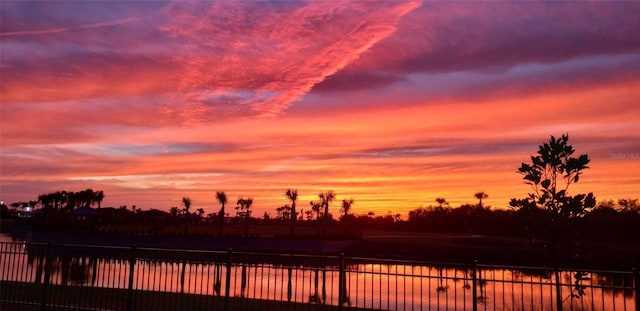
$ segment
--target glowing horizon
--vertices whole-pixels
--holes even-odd
[[[299,189],[299,207],[306,210],[321,191],[333,190],[338,194],[331,211],[336,216],[342,199],[354,199],[353,213],[400,213],[405,217],[409,210],[435,204],[435,198],[444,197],[454,206],[477,202],[473,195],[482,190],[490,196],[482,202],[497,208],[507,207],[510,197],[524,197],[530,190],[515,172],[552,135],[568,134],[576,152],[591,157],[590,168],[570,192],[594,192],[598,200],[639,197],[640,181],[640,61],[639,4],[631,2],[387,2],[280,1],[206,2],[163,1],[145,2],[2,2],[0,29],[0,119],[0,199],[7,202],[35,200],[39,194],[63,190],[76,191],[89,188],[106,192],[102,206],[133,205],[166,210],[179,205],[183,196],[192,198],[192,209],[204,208],[207,214],[219,210],[214,193],[225,190],[232,204],[240,197],[254,197],[255,217],[288,203],[284,193],[289,188]]]

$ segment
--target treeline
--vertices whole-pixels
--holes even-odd
[[[159,225],[184,224],[221,226],[227,224],[251,222],[252,225],[265,226],[292,226],[296,217],[296,227],[340,227],[351,232],[370,229],[470,235],[479,235],[525,237],[535,238],[533,234],[550,221],[551,217],[544,209],[494,209],[483,205],[481,200],[488,196],[483,193],[476,194],[478,204],[465,204],[452,208],[444,198],[436,198],[435,205],[411,210],[405,219],[399,214],[376,215],[372,212],[356,215],[349,213],[354,200],[343,200],[339,206],[339,217],[335,220],[329,211],[329,205],[336,197],[332,190],[321,194],[317,202],[309,202],[309,207],[294,212],[295,195],[290,205],[276,208],[276,217],[272,217],[266,212],[262,216],[247,218],[237,212],[235,217],[223,212],[224,217],[218,217],[219,213],[205,214],[201,208],[191,212],[186,208],[182,209],[175,207],[168,211],[154,209],[144,210],[135,207],[99,208],[105,196],[103,192],[86,189],[79,191],[60,191],[39,195],[37,201],[13,203],[12,207],[23,207],[40,208],[40,212],[33,215],[36,225],[42,229],[48,228],[69,227],[69,217],[77,218],[76,213],[80,207],[97,206],[97,221],[103,225],[110,224],[137,225],[145,223]],[[582,216],[570,219],[571,226],[580,229],[582,235],[589,240],[614,240],[624,242],[640,242],[640,204],[638,199],[604,200]],[[2,205],[2,217],[7,218],[13,216],[6,205]],[[290,200],[292,191],[288,191]]]
[[[5,219],[8,218],[35,218],[34,227],[40,227],[33,229],[56,230],[73,226],[78,225],[77,216],[87,216],[85,215],[74,215],[74,212],[81,208],[89,207],[97,205],[99,209],[105,196],[103,190],[95,191],[92,189],[88,188],[80,191],[70,191],[62,190],[50,193],[40,194],[36,200],[25,202],[15,202],[10,205],[14,210],[10,210],[5,204],[1,204],[0,209],[0,216]]]
[[[505,236],[527,237],[535,238],[534,234],[541,234],[535,227],[550,228],[546,225],[553,216],[543,209],[496,209],[486,208],[479,205],[465,204],[454,208],[442,205],[416,209],[409,212],[409,216],[406,226],[411,230],[425,232],[459,234]],[[586,239],[603,241],[610,240],[625,242],[640,242],[640,204],[638,199],[621,199],[616,201],[610,200],[602,201],[594,208],[583,216],[570,219],[570,225],[578,230]]]
[[[51,210],[56,211],[60,210],[71,211],[77,208],[98,205],[99,208],[105,196],[103,190],[95,191],[89,188],[88,189],[82,190],[76,192],[72,191],[63,191],[65,190],[38,195],[38,200],[35,202],[40,204],[41,208],[46,211]]]
[[[103,190],[95,191],[87,187],[87,189],[75,192],[62,190],[44,194],[40,194],[36,200],[13,202],[8,206],[3,203],[0,206],[3,218],[8,218],[13,216],[9,206],[15,211],[20,208],[32,211],[39,209],[44,213],[49,215],[61,213],[69,213],[78,208],[97,205],[99,209],[105,196]]]

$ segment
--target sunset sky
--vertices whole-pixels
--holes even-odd
[[[598,199],[640,198],[640,2],[616,1],[588,2],[491,1],[487,2],[315,1],[174,1],[1,1],[0,56],[1,115],[0,198],[6,203],[36,199],[39,194],[62,190],[77,191],[87,188],[106,192],[102,206],[136,205],[141,209],[179,207],[183,196],[191,197],[193,209],[204,208],[208,214],[219,209],[214,192],[225,191],[233,204],[240,197],[253,196],[255,216],[288,203],[284,194],[287,188],[298,188],[302,210],[322,191],[334,189],[338,200],[354,198],[353,213],[401,213],[434,203],[437,197],[446,198],[453,206],[477,202],[473,195],[481,190],[488,194],[487,205],[506,208],[511,197],[524,197],[529,190],[515,170],[551,135],[567,133],[578,154],[587,153],[591,159],[590,167],[570,193],[593,191]],[[333,202],[331,210],[336,216],[340,202]]]

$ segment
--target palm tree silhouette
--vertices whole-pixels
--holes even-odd
[[[94,192],[94,199],[96,203],[97,201],[98,207],[97,225],[99,232],[101,229],[101,202],[103,201],[104,197],[104,192],[101,190],[99,191]]]
[[[324,208],[324,218],[328,220],[330,216],[328,210],[329,212],[329,204],[334,200],[336,196],[333,190],[329,190],[329,191],[322,193],[319,194],[319,198],[321,199],[322,205]]]
[[[50,222],[55,210],[55,198],[53,193],[48,193],[50,194],[42,194],[38,196],[38,200],[40,203],[43,209],[45,218],[44,217],[45,223],[47,227],[49,223]]]
[[[249,236],[248,232],[250,217],[250,212],[251,214],[250,208],[254,200],[250,197],[246,199],[242,198],[240,198],[237,202],[237,207],[242,211],[242,215],[244,215],[245,221],[245,237]]]
[[[191,206],[191,202],[190,198],[186,197],[183,197],[182,200],[184,206],[185,216],[185,220],[184,235],[186,236],[188,233],[188,226],[189,214],[189,210]]]
[[[293,236],[294,230],[294,225],[297,219],[296,205],[296,201],[298,196],[297,189],[288,189],[285,194],[290,201],[291,199],[291,214],[290,231],[290,235]]]
[[[99,191],[94,192],[94,199],[95,201],[98,205],[98,210],[102,209],[101,208],[101,202],[103,201],[104,197],[105,196],[103,191],[101,190]]]
[[[344,214],[345,218],[347,216],[349,211],[350,211],[351,206],[354,202],[353,198],[348,200],[342,200],[342,210]]]
[[[225,205],[227,202],[227,197],[225,192],[217,192],[216,195],[217,200],[221,203],[221,208],[218,214],[219,226],[218,233],[218,237],[222,237],[222,231],[224,222],[225,214]]]
[[[319,237],[320,232],[320,220],[322,203],[318,202],[310,201],[309,203],[311,208],[309,220],[312,216],[314,212],[316,215],[315,225],[316,229],[316,236],[317,234]]]
[[[206,211],[202,208],[198,208],[197,211],[198,212],[199,220],[198,219],[199,223],[201,221],[203,216],[205,212]]]
[[[311,212],[313,213],[314,211],[316,214],[316,221],[318,221],[319,220],[321,211],[322,203],[318,202],[310,201]]]
[[[56,214],[62,209],[63,209],[63,204],[65,204],[68,200],[67,192],[65,191],[58,191],[54,193],[53,201],[54,199],[54,210]]]
[[[287,212],[290,208],[289,205],[283,205],[283,206],[276,208],[277,215],[277,219],[283,220],[287,217],[284,215],[289,213]]]
[[[487,194],[484,192],[478,192],[474,195],[476,199],[479,199],[479,204],[477,205],[481,208],[483,207],[482,200],[488,198],[488,194]]]

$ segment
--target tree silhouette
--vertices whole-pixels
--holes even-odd
[[[292,223],[296,223],[295,222],[297,218],[296,205],[297,196],[298,198],[298,193],[296,189],[288,189],[285,194],[290,201],[291,199],[291,217]]]
[[[65,191],[58,191],[54,193],[53,192],[54,211],[58,211],[62,209],[63,209],[63,205],[64,203],[65,205],[68,200],[67,192]]]
[[[38,200],[40,203],[43,209],[44,213],[44,218],[45,224],[49,225],[48,224],[51,220],[52,216],[56,213],[55,206],[55,199],[53,194],[42,194],[38,196]]]
[[[204,216],[205,210],[202,208],[198,208],[197,210],[199,218],[202,218],[203,214]]]
[[[449,203],[445,200],[447,199],[441,198],[436,198],[436,200],[435,200],[438,204],[438,208],[442,209],[443,207],[443,205],[447,205],[448,207]]]
[[[100,210],[101,212],[101,202],[103,201],[104,197],[105,196],[103,191],[102,190],[94,192],[94,199],[95,201],[98,205],[98,215],[97,217],[98,229],[101,230],[101,220],[102,216]]]
[[[530,185],[533,191],[526,199],[512,199],[509,205],[517,209],[530,212],[540,208],[544,212],[542,221],[538,221],[538,228],[534,227],[534,231],[544,231],[543,237],[554,261],[554,265],[558,265],[560,248],[563,242],[571,240],[576,247],[577,252],[572,255],[574,259],[580,258],[582,249],[579,239],[579,228],[576,224],[575,219],[580,217],[596,205],[596,200],[592,193],[569,196],[568,191],[570,185],[578,182],[583,170],[590,168],[586,165],[590,162],[587,153],[576,157],[571,157],[575,151],[572,146],[568,144],[568,135],[564,134],[558,140],[552,135],[548,143],[539,146],[538,156],[531,156],[531,164],[522,163],[517,172],[523,176],[525,183]],[[559,272],[556,268],[554,275],[558,284],[560,277]],[[560,286],[556,286],[556,295],[561,296]],[[562,303],[559,299],[557,309],[562,310]]]
[[[276,218],[281,220],[285,220],[289,217],[291,208],[289,205],[283,205],[283,206],[276,208],[277,215]]]
[[[77,193],[78,197],[78,203],[77,208],[81,207],[92,206],[96,203],[95,199],[96,195],[92,188],[88,188]]]
[[[238,199],[237,204],[237,208],[239,208],[241,212],[241,215],[244,216],[245,226],[245,237],[249,237],[248,230],[249,226],[250,216],[251,213],[250,208],[254,200],[250,197],[246,199],[242,198]]]
[[[589,209],[594,207],[596,203],[593,193],[572,196],[568,195],[568,189],[571,184],[578,182],[583,170],[590,168],[586,165],[591,161],[586,153],[576,158],[571,156],[575,151],[572,146],[568,144],[568,135],[564,134],[559,140],[552,136],[549,142],[539,146],[538,155],[531,157],[532,165],[523,163],[518,170],[519,174],[523,175],[526,184],[530,185],[533,191],[526,199],[512,199],[510,206],[517,208],[532,204],[548,212],[555,217],[566,217],[570,218],[581,216]]]
[[[318,195],[321,201],[321,203],[324,208],[324,215],[323,217],[328,220],[330,218],[329,209],[329,204],[334,200],[336,196],[333,190],[329,190],[329,191],[322,193]]]
[[[291,219],[290,224],[290,228],[289,232],[290,236],[293,236],[294,232],[294,226],[297,219],[296,202],[298,195],[298,193],[296,189],[288,189],[285,194],[291,201],[290,213]]]
[[[488,195],[484,192],[479,192],[475,193],[474,197],[479,200],[478,208],[483,208],[482,200],[488,198]]]
[[[564,134],[557,140],[553,135],[548,142],[540,145],[536,156],[531,156],[531,164],[523,163],[517,172],[523,176],[526,184],[530,185],[533,192],[529,193],[527,198],[521,199],[511,198],[510,206],[518,210],[538,215],[540,210],[543,217],[532,226],[534,233],[543,233],[543,238],[554,260],[558,260],[559,247],[564,241],[575,238],[576,228],[574,219],[583,216],[586,211],[594,207],[596,203],[593,193],[572,195],[567,194],[570,185],[579,181],[579,177],[590,161],[586,153],[577,157],[571,157],[575,151],[572,146],[568,144],[568,135]]]
[[[176,218],[179,212],[179,208],[175,206],[170,208],[170,215],[175,218],[175,216]]]
[[[101,190],[94,193],[94,198],[95,202],[98,204],[98,208],[100,211],[101,207],[101,203],[103,200],[105,196],[103,191]]]
[[[310,204],[311,212],[315,213],[316,215],[316,221],[318,221],[320,217],[321,213],[322,203],[320,202],[310,201],[309,204]]]
[[[628,198],[630,199],[618,199],[617,203],[620,207],[622,211],[627,212],[640,212],[640,204],[638,199],[632,199]]]
[[[189,197],[183,197],[182,200],[183,206],[184,204],[185,221],[184,230],[184,234],[185,236],[188,235],[188,226],[189,214],[189,210],[191,206],[192,203]]]
[[[216,198],[221,205],[221,209],[218,213],[219,227],[218,232],[218,236],[221,237],[224,223],[225,213],[225,205],[227,202],[227,197],[225,192],[217,192],[216,194]]]
[[[52,193],[42,194],[38,196],[37,201],[32,201],[40,204],[44,211],[45,223],[48,225],[51,220],[56,220],[60,217],[66,218],[65,215],[71,213],[74,209],[82,207],[94,206],[97,202],[99,210],[101,207],[101,203],[104,197],[103,191],[94,191],[91,187],[77,192],[60,190]],[[98,217],[98,228],[100,220]],[[26,202],[27,204],[32,202]]]
[[[342,211],[344,215],[345,219],[348,214],[350,210],[352,205],[353,205],[354,201],[353,199],[349,199],[349,200],[344,199],[343,201],[342,199]]]

